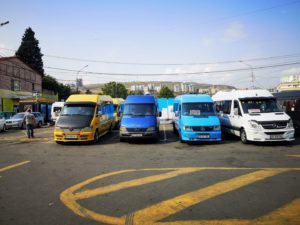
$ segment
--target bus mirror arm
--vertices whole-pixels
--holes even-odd
[[[177,112],[175,112],[175,117],[178,117],[179,115],[179,113]]]
[[[158,115],[160,118],[162,116],[162,112],[159,112]]]

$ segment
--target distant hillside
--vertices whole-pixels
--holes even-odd
[[[172,91],[174,86],[175,85],[180,85],[185,82],[176,82],[160,81],[152,81],[147,82],[122,82],[128,90],[131,86],[136,85],[144,85],[153,84],[154,86],[158,86],[160,85],[169,87]],[[208,89],[214,87],[212,88],[221,89],[235,89],[235,87],[234,86],[224,85],[217,85],[201,83],[191,82],[186,82],[184,83],[193,85],[196,89]],[[95,93],[97,93],[101,92],[101,88],[105,85],[102,83],[100,84],[92,84],[86,85],[85,84],[84,89],[88,89]]]

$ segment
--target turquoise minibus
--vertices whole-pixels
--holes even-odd
[[[221,133],[220,122],[215,110],[213,101],[211,97],[207,95],[184,95],[176,97],[174,104],[174,112],[175,114],[173,120],[173,131],[179,134],[179,138],[181,142],[196,141],[215,141],[219,142],[222,140]]]

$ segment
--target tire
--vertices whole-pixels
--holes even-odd
[[[240,137],[241,141],[243,144],[247,144],[248,142],[246,133],[244,129],[242,128],[240,132]]]
[[[120,139],[120,142],[125,142],[125,139],[120,137],[119,141]]]
[[[185,143],[187,142],[183,140],[180,132],[178,132],[179,134],[179,139],[180,143]]]
[[[2,130],[4,133],[7,129],[6,128],[6,125],[4,123]]]
[[[177,134],[177,129],[176,131],[175,123],[172,123],[173,127],[173,133],[176,134]]]
[[[40,120],[38,123],[38,124],[39,129],[42,125],[42,122]]]
[[[61,141],[56,141],[56,143],[62,145],[64,143]]]
[[[26,129],[26,127],[25,120],[22,124],[20,129],[24,129],[22,130]]]
[[[96,130],[94,136],[94,140],[93,141],[94,143],[98,143],[99,141],[99,134],[98,130]]]

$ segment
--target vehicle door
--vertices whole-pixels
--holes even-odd
[[[174,120],[175,126],[178,131],[180,130],[180,126],[181,112],[181,104],[178,104],[176,108],[177,108],[177,111],[175,113]]]
[[[236,100],[234,100],[232,105],[232,109],[230,115],[231,125],[234,133],[239,134],[239,131],[242,125],[242,115],[241,108],[238,101]]]
[[[105,125],[102,123],[104,123],[103,116],[103,107],[102,105],[98,105],[97,108],[97,112],[96,117],[95,124],[98,129],[99,133],[101,134],[105,132]]]
[[[220,120],[222,125],[225,129],[230,131],[231,129],[231,114],[230,116],[231,110],[232,100],[227,100],[223,102],[220,113]]]

